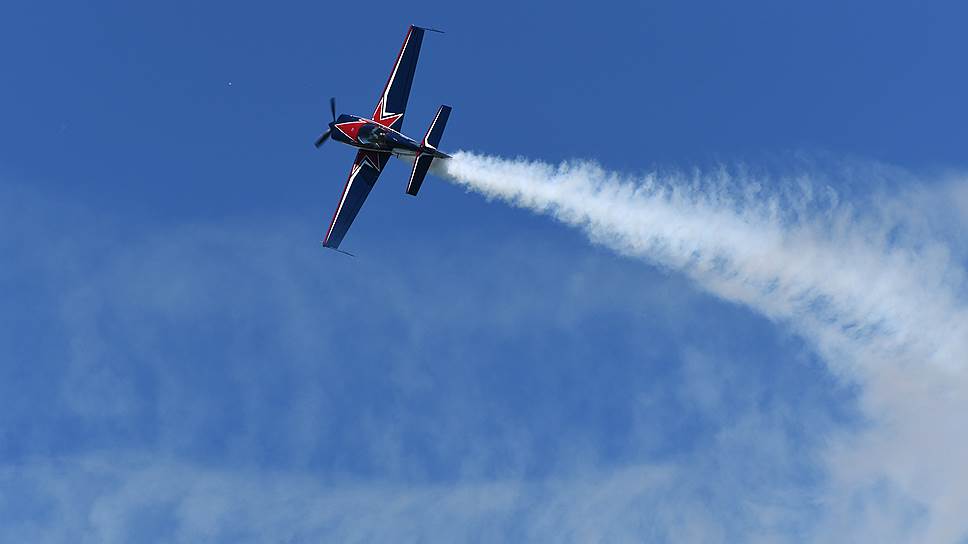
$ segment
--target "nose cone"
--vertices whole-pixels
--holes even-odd
[[[338,121],[334,121],[328,124],[330,133],[335,140],[345,143],[349,142],[349,140],[346,136],[343,131],[337,128]]]

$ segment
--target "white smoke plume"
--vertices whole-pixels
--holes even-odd
[[[609,172],[590,162],[570,162],[554,165],[522,159],[510,160],[461,152],[436,167],[437,173],[468,189],[556,219],[585,232],[591,240],[619,252],[686,275],[712,294],[747,306],[792,329],[811,341],[836,375],[860,387],[860,404],[871,425],[860,433],[843,436],[828,447],[829,492],[823,500],[826,511],[820,538],[833,541],[957,542],[968,535],[968,438],[962,419],[968,410],[968,322],[963,255],[958,232],[948,236],[938,227],[939,201],[914,191],[904,195],[864,197],[860,202],[844,203],[834,190],[805,176],[770,182],[738,171],[632,177]],[[962,183],[954,194],[965,194]]]

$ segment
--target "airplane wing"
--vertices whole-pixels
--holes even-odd
[[[366,150],[360,150],[355,159],[341,197],[326,235],[323,241],[324,246],[336,249],[349,229],[389,158],[389,153],[382,153]]]
[[[380,124],[401,132],[404,112],[406,108],[425,29],[410,25],[405,40],[388,79],[387,83],[374,112],[372,119]]]

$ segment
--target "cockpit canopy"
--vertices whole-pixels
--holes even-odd
[[[372,145],[382,145],[386,142],[387,130],[383,127],[376,124],[368,123],[360,128],[358,135],[358,138],[361,143]]]

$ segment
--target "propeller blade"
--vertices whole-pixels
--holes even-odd
[[[335,110],[336,110],[335,103],[335,97],[331,97],[330,101],[331,111],[332,116],[334,123],[336,119]]]
[[[315,142],[314,144],[316,148],[319,148],[330,136],[330,134],[331,130],[327,129]]]

